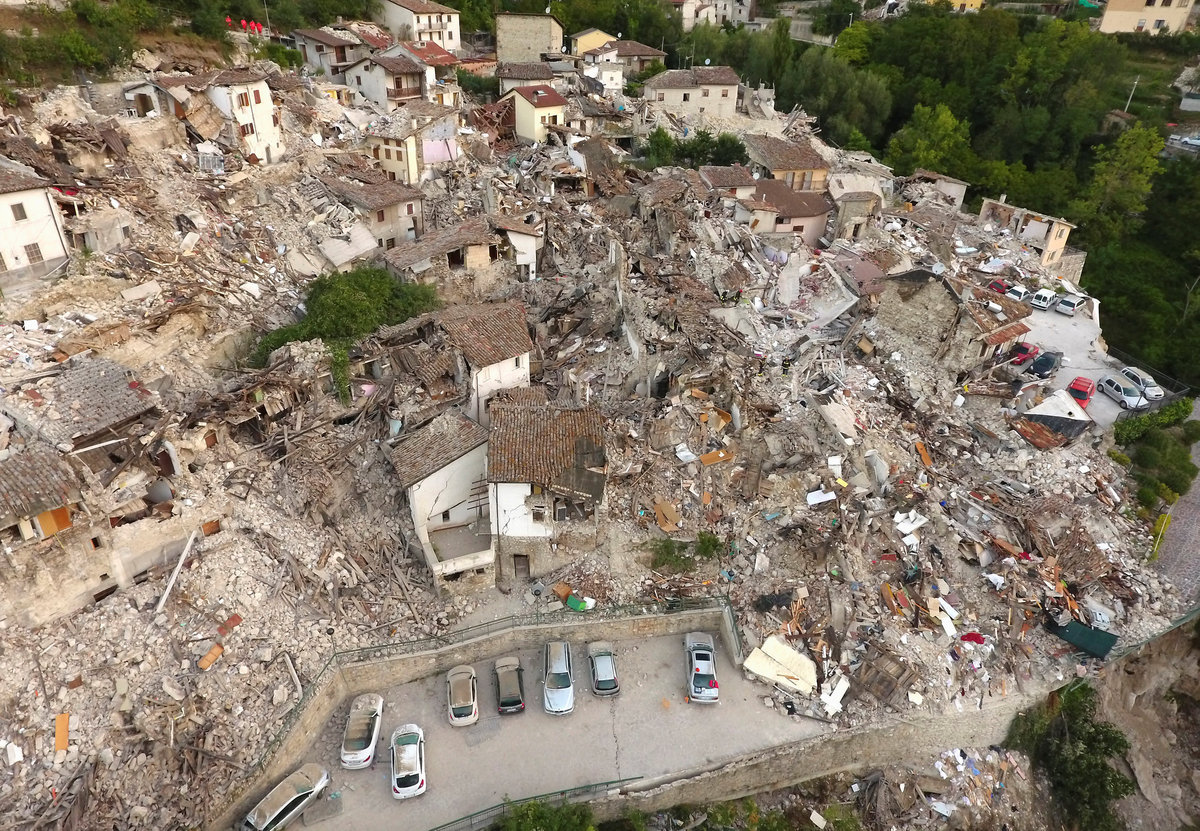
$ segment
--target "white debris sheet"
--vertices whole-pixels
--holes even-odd
[[[744,662],[743,668],[770,684],[776,685],[785,690],[803,695],[811,695],[817,684],[817,669],[815,663],[809,658],[788,645],[781,635],[776,634],[767,638],[762,647],[755,648]]]

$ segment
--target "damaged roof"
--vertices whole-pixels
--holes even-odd
[[[607,53],[615,50],[617,57],[647,57],[652,58],[663,57],[667,54],[660,50],[633,40],[612,40],[600,46],[587,51],[583,55],[597,55]]]
[[[754,187],[757,183],[749,168],[739,164],[728,166],[701,166],[698,171],[702,179],[712,188],[716,189],[750,187]]]
[[[707,85],[737,85],[741,82],[735,70],[727,66],[713,66],[688,69],[668,70],[652,77],[645,82],[644,87],[655,89],[689,89]]]
[[[74,472],[60,454],[44,444],[35,443],[20,451],[14,451],[0,463],[0,527],[8,527],[20,518],[28,517],[73,503],[79,498],[79,481]]]
[[[529,483],[597,498],[603,494],[603,474],[592,469],[605,467],[603,418],[596,407],[553,403],[549,404],[494,404],[490,411],[492,422],[488,452],[488,480],[492,482]]]
[[[424,196],[422,192],[399,181],[389,181],[372,184],[358,184],[340,179],[335,176],[323,175],[318,177],[325,186],[336,196],[349,200],[368,210],[379,210],[398,203],[423,200]]]
[[[802,142],[791,141],[768,135],[747,134],[743,138],[743,143],[751,160],[771,170],[809,170],[828,169],[829,165],[807,139]]]
[[[48,181],[13,170],[0,167],[0,193],[13,193],[28,190],[45,188],[50,184]]]
[[[507,63],[500,66],[496,71],[496,77],[502,79],[529,80],[550,80],[554,79],[554,74],[548,64],[540,62],[532,62],[528,63]]]
[[[461,351],[471,366],[477,369],[529,353],[534,349],[525,319],[525,309],[518,301],[456,306],[434,313],[434,318],[445,332],[450,342]]]
[[[441,414],[431,422],[415,431],[392,448],[388,456],[404,489],[408,489],[488,441],[488,430],[457,411],[450,411]]]
[[[450,14],[459,15],[458,10],[433,2],[427,2],[427,0],[384,0],[405,9],[417,14]]]
[[[408,41],[401,44],[403,48],[412,53],[429,66],[454,66],[460,63],[459,59],[451,53],[432,41]]]
[[[398,270],[407,269],[433,257],[445,255],[466,246],[475,245],[489,245],[499,242],[498,238],[492,233],[490,225],[485,217],[474,217],[457,225],[428,232],[419,239],[399,245],[384,255],[384,259],[389,265]]]
[[[824,193],[795,191],[782,180],[776,179],[762,179],[757,182],[753,200],[756,208],[759,204],[766,203],[774,206],[783,217],[816,217],[827,213],[832,209]]]
[[[418,62],[411,58],[401,55],[387,57],[381,56],[372,56],[369,60],[393,75],[401,75],[422,74],[425,70]]]
[[[530,224],[516,217],[494,214],[490,214],[486,217],[494,229],[524,234],[532,236],[542,236],[543,232],[541,227]]]
[[[323,29],[297,29],[293,31],[293,35],[298,35],[302,38],[324,44],[331,47],[352,46],[359,44],[355,41],[351,41],[339,36],[333,32]]]

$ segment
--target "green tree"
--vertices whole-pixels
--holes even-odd
[[[836,144],[845,146],[856,131],[870,143],[883,141],[892,100],[885,80],[872,72],[852,66],[831,50],[815,48],[804,52],[789,70],[777,94],[782,109],[789,110],[795,104],[801,104],[807,113],[818,118],[824,132]]]
[[[725,166],[736,164],[747,164],[749,160],[744,144],[736,135],[729,133],[722,133],[717,136],[712,148],[710,163],[714,165]]]
[[[822,8],[813,19],[813,33],[822,35],[838,36],[842,31],[850,27],[853,21],[860,18],[862,11],[862,6],[855,0],[830,0],[829,4]]]
[[[1113,144],[1098,149],[1090,181],[1080,198],[1072,203],[1070,215],[1079,224],[1084,240],[1097,243],[1119,239],[1135,231],[1140,227],[1154,179],[1162,167],[1158,157],[1165,143],[1155,130],[1141,124],[1137,124],[1119,135]]]
[[[892,137],[887,149],[887,162],[903,175],[907,175],[917,168],[924,168],[969,180],[974,163],[974,156],[969,143],[970,132],[968,122],[957,120],[946,105],[939,104],[934,108],[918,105],[908,123]]]
[[[595,831],[590,807],[586,804],[569,804],[558,806],[551,806],[538,800],[510,807],[495,825],[496,831]]]
[[[646,158],[652,167],[668,166],[674,163],[676,154],[676,141],[661,125],[649,134],[647,145]]]
[[[869,60],[872,34],[872,28],[865,23],[860,21],[844,29],[838,36],[833,48],[834,54],[851,65],[858,66],[865,64]]]

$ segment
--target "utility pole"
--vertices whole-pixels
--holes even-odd
[[[271,28],[269,17],[269,10],[267,4],[267,0],[263,0],[265,19],[268,40],[270,38],[270,34]]]
[[[1133,96],[1140,81],[1140,73],[1135,79],[1125,108],[1125,112],[1129,112],[1129,108],[1131,104]]]

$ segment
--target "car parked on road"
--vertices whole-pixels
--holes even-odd
[[[523,671],[519,657],[507,657],[496,660],[494,669],[497,693],[497,705],[498,713],[502,715],[523,712],[525,708],[525,699],[523,685]]]
[[[1053,376],[1062,364],[1063,352],[1044,352],[1025,369],[1026,374],[1039,379],[1047,379]]]
[[[592,691],[594,695],[607,697],[619,695],[620,687],[617,675],[615,656],[611,643],[602,641],[589,644],[588,655],[592,681]]]
[[[554,715],[568,715],[574,710],[574,674],[570,646],[566,641],[552,641],[547,643],[544,652],[544,692],[543,701],[545,712]]]
[[[1083,376],[1079,376],[1072,380],[1066,389],[1068,393],[1079,405],[1082,409],[1086,409],[1092,398],[1096,389],[1096,383],[1088,378]]]
[[[1137,388],[1148,401],[1156,401],[1164,398],[1165,392],[1148,373],[1133,367],[1125,367],[1120,370],[1120,374]]]
[[[340,763],[343,768],[352,770],[366,768],[374,761],[377,742],[380,734],[384,704],[383,696],[368,693],[356,697],[352,702],[346,724],[340,754]]]
[[[1006,294],[1012,286],[1007,281],[1000,279],[995,279],[988,284],[988,288],[1000,294]]]
[[[1122,409],[1144,409],[1148,407],[1149,403],[1137,388],[1122,376],[1115,376],[1109,375],[1102,378],[1098,386],[1100,391],[1118,403]]]
[[[1032,293],[1024,286],[1018,284],[1014,284],[1005,292],[1005,296],[1019,302],[1026,302]]]
[[[1029,300],[1030,305],[1035,309],[1044,310],[1049,310],[1055,307],[1059,301],[1059,296],[1054,290],[1043,288],[1034,293]]]
[[[1029,342],[1018,342],[1013,348],[1010,354],[1012,364],[1018,366],[1026,363],[1037,357],[1041,351],[1039,347]]]
[[[687,685],[689,701],[699,703],[717,703],[719,699],[719,687],[716,677],[716,662],[714,640],[710,634],[693,632],[686,635],[684,641],[687,663]]]
[[[393,732],[390,743],[391,755],[391,773],[392,795],[394,799],[404,799],[418,796],[426,792],[425,738],[422,729],[415,724],[406,724],[399,727]]]
[[[292,773],[271,790],[249,813],[242,823],[241,831],[279,831],[295,820],[320,794],[330,782],[329,772],[319,764],[308,763]]]
[[[477,680],[475,671],[470,665],[459,665],[449,671],[446,682],[449,717],[450,724],[457,727],[473,725],[479,720],[477,689]]]
[[[1068,294],[1061,297],[1053,309],[1059,313],[1070,316],[1074,316],[1077,310],[1083,306],[1085,302],[1085,298],[1077,295]]]

